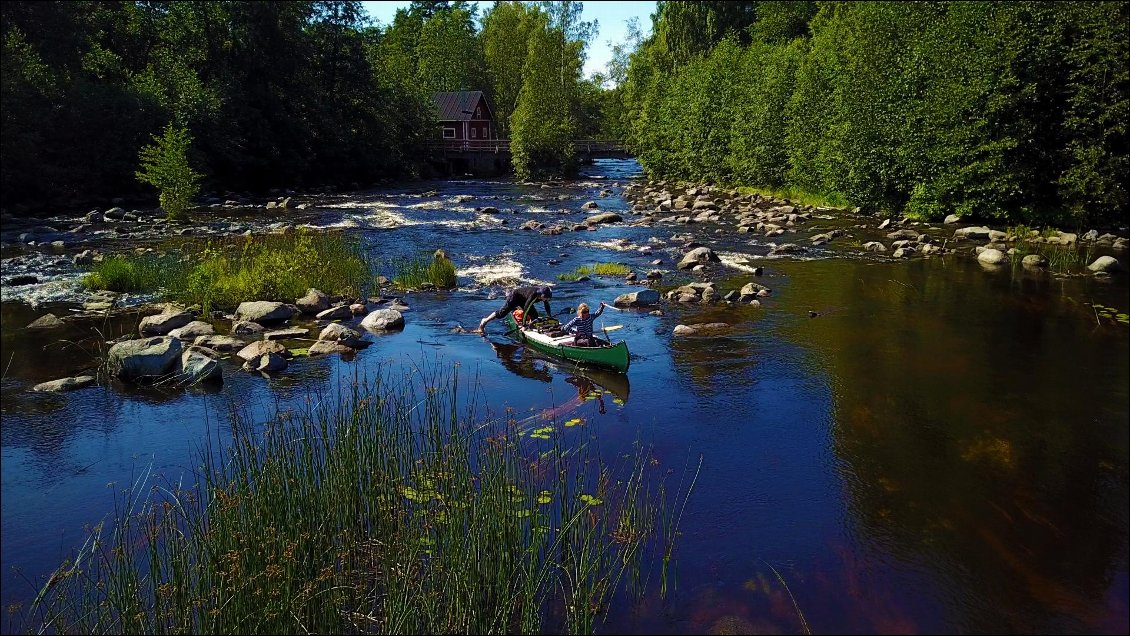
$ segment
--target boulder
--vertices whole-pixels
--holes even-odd
[[[351,306],[339,305],[334,307],[326,309],[316,314],[316,318],[319,320],[334,320],[349,319],[354,315]],[[362,305],[362,311],[365,309]]]
[[[256,365],[256,369],[263,373],[276,373],[285,370],[288,366],[287,360],[280,355],[272,352],[273,353],[266,353],[259,358],[257,363],[251,362]]]
[[[619,222],[623,220],[619,214],[608,212],[587,217],[584,222],[586,225],[590,226],[603,223],[608,223]]]
[[[656,290],[650,289],[644,289],[638,291],[621,294],[615,299],[613,304],[618,307],[636,307],[653,305],[659,302],[659,294]]]
[[[285,321],[292,316],[293,312],[289,306],[280,302],[268,301],[241,302],[236,311],[237,319],[252,321],[261,324],[267,324]]]
[[[322,311],[326,310],[329,306],[329,299],[327,295],[316,289],[310,288],[302,298],[298,299],[295,303],[301,312],[305,314],[317,314]]]
[[[247,344],[242,340],[228,336],[216,335],[200,335],[194,341],[194,345],[224,352],[242,348]]]
[[[274,353],[280,355],[287,353],[287,347],[276,341],[271,341],[263,340],[254,342],[246,346],[235,354],[241,359],[248,362],[256,360],[269,353]]]
[[[355,353],[356,350],[340,342],[325,340],[319,340],[310,346],[308,351],[311,356],[335,353],[343,354],[347,355]]]
[[[362,344],[361,336],[359,333],[338,323],[331,323],[324,328],[320,333],[318,337],[318,341],[327,341],[341,344],[347,347],[356,348]]]
[[[1009,262],[1009,257],[1003,252],[999,250],[991,248],[988,248],[983,250],[978,254],[977,259],[980,263],[993,266],[1005,264]]]
[[[206,322],[195,320],[181,327],[174,329],[167,334],[181,340],[194,340],[199,337],[212,335],[215,333],[212,325]]]
[[[283,329],[264,332],[263,336],[266,341],[298,338],[306,337],[309,333],[307,328],[296,327],[294,328]]]
[[[117,343],[111,347],[108,353],[108,365],[112,374],[124,380],[133,380],[160,377],[175,369],[183,347],[178,339],[168,336],[155,337],[129,340]]]
[[[699,323],[687,325],[683,324],[677,325],[673,331],[674,335],[681,336],[687,336],[710,335],[722,332],[731,328],[728,323]]]
[[[41,383],[34,386],[31,391],[40,392],[57,392],[81,389],[94,383],[96,379],[92,376],[75,376]]]
[[[1040,254],[1027,254],[1022,260],[1022,266],[1030,268],[1043,268],[1048,267],[1049,263],[1048,259],[1044,256]]]
[[[708,247],[702,246],[689,250],[677,265],[677,269],[690,269],[697,265],[704,264],[712,261],[719,262],[719,257]]]
[[[48,329],[61,327],[65,325],[66,323],[51,313],[49,313],[35,320],[26,327],[29,329]]]
[[[1088,266],[1088,269],[1094,272],[1102,272],[1111,273],[1119,271],[1122,269],[1121,264],[1116,258],[1109,256],[1100,256]]]
[[[193,383],[208,380],[217,380],[222,378],[222,368],[218,362],[201,351],[195,349],[184,351],[180,357],[180,372],[179,377],[182,382]]]
[[[361,322],[361,327],[370,331],[386,331],[402,329],[405,324],[404,318],[400,311],[393,309],[378,309],[367,315]]]
[[[173,330],[187,325],[194,320],[193,314],[186,311],[172,313],[165,313],[143,317],[139,326],[139,332],[143,335],[149,336],[166,335]]]
[[[245,321],[237,321],[232,325],[231,334],[238,335],[256,335],[265,331],[264,327],[256,322],[244,320]]]

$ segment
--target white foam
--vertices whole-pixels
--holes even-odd
[[[589,247],[621,252],[631,251],[635,251],[638,247],[629,242],[625,242],[621,239],[614,239],[602,241],[578,241],[577,246]]]
[[[753,273],[756,266],[749,263],[758,259],[760,258],[752,255],[730,252],[715,252],[719,258],[722,265],[735,269],[749,273]]]

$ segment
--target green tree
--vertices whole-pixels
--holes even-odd
[[[516,108],[523,83],[523,71],[527,58],[530,35],[534,28],[540,28],[537,9],[521,2],[504,2],[495,3],[484,15],[480,37],[482,44],[489,96],[503,137],[510,137],[510,118]]]
[[[158,189],[160,204],[170,219],[183,219],[199,191],[199,183],[201,175],[192,169],[188,161],[188,151],[191,144],[191,137],[185,128],[168,122],[161,137],[153,136],[153,143],[142,148],[140,152],[140,168],[135,175],[140,182],[150,184]]]
[[[574,54],[569,57],[568,80],[561,82],[561,36],[550,27],[548,16],[540,12],[536,18],[536,26],[531,31],[523,73],[523,82],[517,105],[510,119],[512,159],[516,174],[521,178],[529,178],[537,167],[559,167],[567,172],[572,169],[573,154],[572,141],[577,130],[576,107],[576,84],[579,79],[581,65],[579,57],[574,53],[581,47],[567,42]]]
[[[429,94],[441,91],[481,90],[484,86],[483,55],[481,45],[476,33],[471,12],[466,9],[448,9],[435,11],[423,24],[417,46],[417,81],[423,90]]]

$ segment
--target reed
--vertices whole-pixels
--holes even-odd
[[[424,287],[426,283],[442,289],[451,289],[457,286],[457,278],[454,263],[446,257],[438,256],[434,257],[418,257],[393,260],[391,266],[394,271],[392,282],[402,289],[418,289]]]
[[[574,281],[586,276],[595,275],[618,276],[624,276],[631,272],[631,268],[625,265],[617,263],[595,263],[590,266],[581,266],[572,272],[557,275],[557,280],[568,281]]]
[[[84,281],[87,287],[120,291],[153,293],[164,299],[199,305],[206,311],[212,308],[233,309],[241,302],[253,300],[270,300],[292,302],[312,287],[332,295],[360,296],[365,292],[372,276],[369,262],[358,241],[339,233],[317,233],[300,230],[292,233],[262,235],[185,243],[164,254],[127,254],[112,256],[95,265]]]
[[[642,444],[620,465],[607,464],[587,446],[566,447],[564,429],[537,416],[527,421],[477,419],[473,396],[461,403],[457,373],[436,368],[416,373],[417,381],[393,381],[387,373],[340,390],[342,394],[309,401],[299,413],[278,412],[265,424],[254,426],[246,416],[234,418],[232,445],[219,454],[205,451],[201,478],[195,483],[159,483],[140,478],[116,507],[114,523],[99,523],[81,549],[50,578],[24,616],[26,630],[65,633],[400,633],[590,633],[618,590],[642,591],[650,556],[670,552],[660,528],[671,528],[679,497],[669,511],[654,489],[662,480]]]

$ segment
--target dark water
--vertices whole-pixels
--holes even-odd
[[[608,449],[627,448],[639,437],[654,445],[653,457],[679,475],[702,456],[702,471],[682,521],[674,593],[613,607],[603,633],[802,633],[802,619],[813,633],[1124,633],[1128,632],[1128,332],[1125,325],[1095,318],[1092,302],[1128,311],[1127,279],[1057,278],[1010,270],[986,271],[966,254],[895,262],[864,256],[854,247],[868,235],[795,258],[762,259],[767,247],[711,225],[610,226],[552,236],[516,229],[528,219],[578,222],[580,203],[594,198],[606,209],[625,209],[619,189],[638,168],[632,162],[605,162],[588,170],[605,178],[547,188],[480,181],[427,183],[439,196],[407,196],[404,190],[343,195],[303,217],[313,225],[357,224],[374,256],[384,260],[442,247],[461,269],[458,292],[408,295],[405,331],[382,337],[350,363],[335,357],[297,360],[284,377],[269,381],[228,368],[220,391],[159,392],[112,385],[56,395],[30,394],[30,385],[89,368],[97,342],[86,327],[44,339],[20,328],[47,310],[3,304],[3,602],[29,602],[47,574],[84,539],[84,528],[111,513],[116,489],[191,478],[205,440],[224,437],[232,402],[261,411],[293,403],[379,368],[454,363],[477,380],[492,408],[533,414],[548,409],[586,419],[582,433]],[[584,376],[511,343],[495,322],[488,338],[451,333],[453,326],[471,327],[500,303],[506,277],[546,283],[584,263],[622,261],[642,275],[655,257],[664,259],[665,285],[691,279],[672,271],[681,250],[667,243],[672,234],[692,234],[721,251],[747,255],[767,269],[758,281],[775,289],[762,307],[665,307],[666,316],[608,311],[596,324],[620,325],[634,355],[630,373]],[[611,299],[635,288],[613,277],[557,285],[554,308]],[[675,324],[715,321],[736,326],[725,336],[690,339],[672,337]],[[714,278],[726,291],[755,279],[736,268],[719,268]],[[136,317],[96,325],[111,336],[135,329]],[[501,207],[501,214],[480,220],[473,206]],[[655,236],[653,254],[639,252]],[[615,196],[596,198],[608,186]]]

